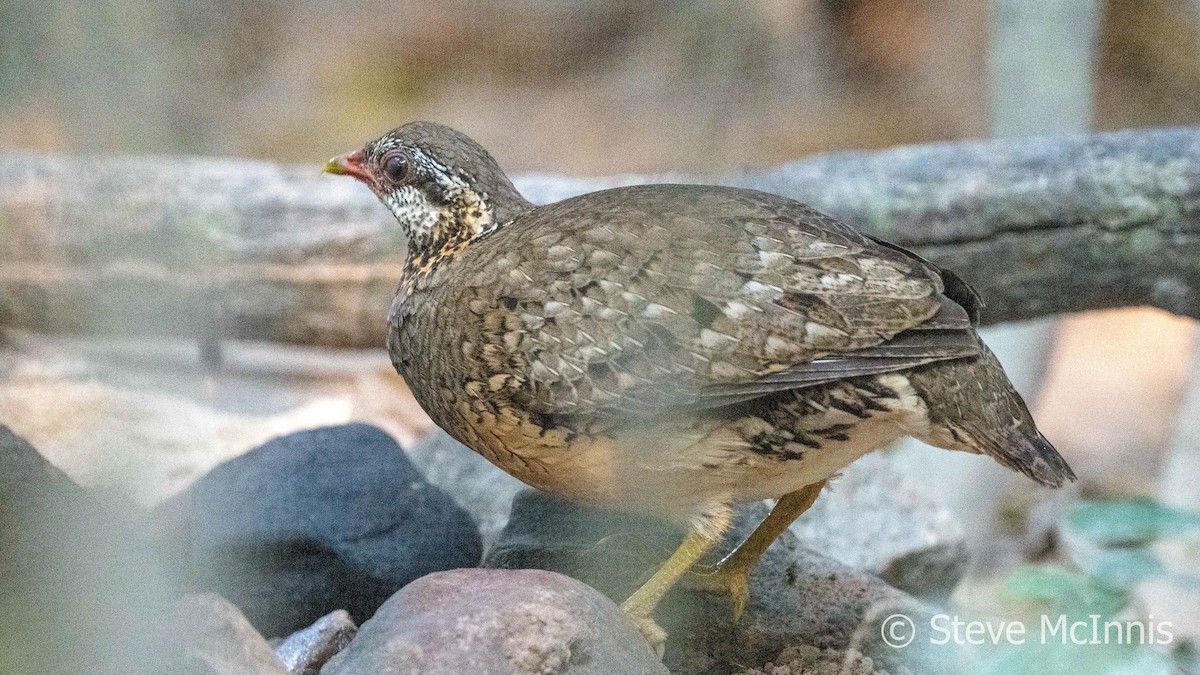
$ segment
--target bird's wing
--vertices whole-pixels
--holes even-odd
[[[547,414],[654,415],[669,409],[719,407],[782,391],[979,353],[969,308],[949,297],[939,269],[907,251],[869,239],[844,224],[784,197],[740,189],[673,185],[653,185],[608,190],[536,209],[502,228],[503,236],[485,238],[470,247],[450,274],[466,276],[441,303],[456,303],[473,326],[462,326],[464,362],[485,362],[491,388],[502,389],[528,410]]]

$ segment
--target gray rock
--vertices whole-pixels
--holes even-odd
[[[667,673],[637,629],[612,602],[585,585],[561,575],[537,570],[489,570],[471,569],[437,573],[419,579],[392,596],[360,630],[357,637],[322,669],[321,675],[459,675],[467,673],[474,675],[663,675]]]
[[[195,594],[182,597],[175,605],[173,626],[179,652],[178,663],[172,671],[192,675],[287,675],[288,671],[264,638],[235,606],[220,596],[213,594]]]
[[[945,505],[928,497],[892,466],[888,457],[877,453],[863,457],[847,468],[823,493],[810,510],[793,523],[791,529],[803,546],[818,551],[844,564],[879,576],[901,590],[921,598],[941,601],[947,598],[967,571],[970,557],[962,527]]]
[[[126,505],[102,501],[48,462],[28,443],[0,424],[0,673],[124,673],[161,672],[159,635],[171,593],[154,556],[151,535],[144,515]]]
[[[672,524],[623,512],[581,506],[527,487],[513,501],[512,516],[496,542],[485,554],[483,566],[488,568],[553,570],[584,581],[612,599],[623,599],[663,560],[670,555],[682,535],[682,530]]]
[[[317,675],[326,662],[348,645],[357,632],[357,627],[346,610],[337,610],[318,619],[314,624],[291,635],[275,646],[275,654],[292,675]]]
[[[913,645],[899,651],[881,641],[881,623],[897,612],[911,618],[916,626],[927,625],[932,609],[879,578],[801,547],[794,535],[786,531],[765,555],[752,576],[748,609],[740,621],[734,623],[725,598],[681,588],[671,591],[656,616],[669,635],[665,661],[674,673],[714,675],[762,665],[776,657],[785,647],[808,645],[824,649],[856,649],[891,671],[910,666],[918,672],[954,672],[952,653],[931,655]],[[684,534],[679,527],[639,516],[580,506],[531,490],[518,495],[508,527],[485,558],[485,567],[552,569],[581,579],[616,600],[625,599],[671,552]],[[713,563],[751,532],[766,514],[766,505],[759,503],[738,510],[732,530],[705,562]]]
[[[271,637],[291,634],[336,609],[346,609],[357,621],[365,620],[392,594],[407,583],[430,572],[477,565],[483,551],[475,523],[444,492],[429,484],[391,437],[378,428],[360,423],[298,432],[280,437],[218,466],[156,511],[162,529],[171,533],[171,545],[189,588],[220,593],[239,606],[258,629]]]
[[[454,439],[440,429],[436,429],[405,450],[409,457],[431,483],[453,497],[457,503],[473,517],[479,527],[485,549],[490,546],[507,523],[513,497],[527,486]]]

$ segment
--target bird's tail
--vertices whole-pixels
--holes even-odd
[[[1013,388],[997,358],[983,345],[980,356],[935,363],[913,371],[909,378],[917,392],[926,401],[930,423],[930,434],[921,434],[921,439],[940,447],[989,455],[998,462],[1048,487],[1060,487],[1066,482],[1075,480],[1075,475],[1065,460],[1038,430],[1022,398]]]
[[[1045,486],[1057,488],[1069,481],[1073,481],[1077,478],[1064,458],[1032,424],[1001,430],[984,430],[969,424],[958,424],[950,423],[951,435],[957,435],[970,450],[988,455],[1003,465],[1020,472]]]

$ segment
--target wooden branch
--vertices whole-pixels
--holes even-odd
[[[319,166],[287,167],[248,161],[160,158],[88,159],[0,154],[0,325],[46,332],[191,335],[212,338],[240,338],[335,346],[382,345],[384,317],[404,259],[403,234],[376,199],[353,181],[320,175]],[[534,202],[545,202],[603,187],[653,181],[714,182],[751,187],[791,196],[842,218],[868,232],[906,246],[967,278],[988,302],[983,319],[991,323],[1114,306],[1149,305],[1200,318],[1200,129],[1127,131],[1090,136],[944,144],[822,156],[767,170],[707,180],[678,176],[579,179],[523,175],[515,182]]]

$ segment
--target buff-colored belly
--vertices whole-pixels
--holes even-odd
[[[839,426],[839,433],[820,438],[819,446],[788,454],[758,450],[746,437],[763,419],[751,416],[725,420],[697,415],[658,419],[651,423],[628,426],[612,437],[575,437],[568,441],[563,433],[538,429],[517,412],[484,418],[471,416],[469,445],[515,477],[531,485],[573,500],[660,515],[665,518],[682,520],[715,505],[776,498],[832,476],[863,455],[891,444],[925,422],[924,408],[913,396],[905,378],[896,375],[888,384],[900,393],[887,412],[878,412],[865,419],[833,409],[782,420],[798,432]]]
[[[484,455],[525,483],[572,500],[626,510],[652,513],[667,519],[682,521],[711,506],[775,498],[833,476],[864,454],[886,446],[905,435],[905,431],[890,419],[866,420],[854,428],[847,441],[828,442],[805,453],[801,459],[781,459],[758,456],[749,450],[730,451],[718,431],[707,441],[683,447],[660,438],[656,444],[653,434],[639,434],[635,437],[579,439],[568,448],[536,442],[529,438],[488,432],[493,439]]]

